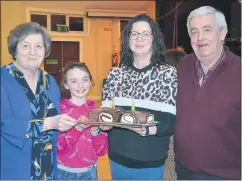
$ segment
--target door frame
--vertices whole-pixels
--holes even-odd
[[[58,37],[52,36],[52,41],[62,41],[75,42],[79,42],[79,62],[83,62],[83,40],[81,38],[77,38],[76,36],[76,38],[72,37]]]
[[[83,62],[83,42],[82,38],[78,37],[70,37],[60,36],[62,37],[58,36],[52,36],[52,41],[62,41],[75,42],[79,42],[79,62]],[[93,100],[96,101],[94,100],[99,100],[101,99],[100,96],[87,96],[87,99]]]

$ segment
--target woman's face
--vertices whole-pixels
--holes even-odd
[[[131,50],[134,54],[142,56],[143,54],[144,56],[150,53],[152,53],[152,47],[153,37],[151,28],[148,22],[141,21],[133,24],[132,27],[129,37],[129,45]]]
[[[45,49],[43,39],[41,35],[42,34],[33,34],[29,35],[24,39],[18,43],[16,53],[16,63],[21,66],[25,69],[33,69],[31,70],[37,69],[39,68],[43,61],[45,56]]]

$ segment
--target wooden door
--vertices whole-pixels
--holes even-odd
[[[51,54],[45,59],[44,63],[44,67],[45,71],[53,76],[59,84],[61,77],[62,76],[60,76],[62,72],[62,42],[52,42],[51,50]]]
[[[63,68],[67,62],[79,62],[79,42],[63,42]]]
[[[63,70],[66,63],[70,61],[73,62],[79,62],[79,42],[70,42],[56,41],[52,41],[51,52],[51,54],[45,59],[44,64],[44,70],[51,75],[54,76],[54,77],[59,85],[60,86],[61,79]],[[63,98],[67,98],[70,96],[68,92],[62,91],[62,96]]]

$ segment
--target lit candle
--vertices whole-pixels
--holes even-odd
[[[115,108],[115,102],[116,101],[112,100],[112,108]]]
[[[133,111],[135,111],[135,106],[134,102],[132,102],[131,111],[135,112]]]

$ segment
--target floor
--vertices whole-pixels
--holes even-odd
[[[166,161],[164,176],[163,180],[176,180],[176,174],[174,168],[174,160],[173,143],[173,138],[171,138],[170,149],[168,153],[168,157]],[[99,158],[98,165],[98,179],[101,180],[111,180],[111,177],[109,163],[108,156],[106,155],[104,156]]]
[[[98,163],[98,179],[101,180],[111,180],[111,176],[109,164],[109,160],[107,155],[104,156],[99,158]]]
[[[174,168],[174,159],[173,142],[173,137],[171,137],[170,144],[169,148],[168,157],[166,161],[164,176],[163,180],[176,180],[176,174]],[[111,180],[111,176],[109,164],[109,160],[107,155],[104,156],[99,158],[98,163],[98,179],[101,180]],[[100,106],[100,102],[96,102],[97,106]]]

